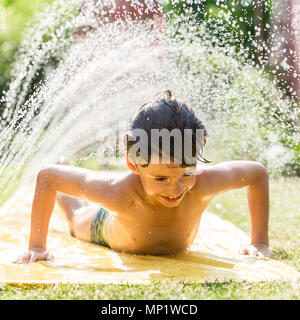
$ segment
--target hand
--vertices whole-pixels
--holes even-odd
[[[25,263],[30,263],[35,262],[41,260],[52,260],[54,259],[53,256],[48,253],[45,249],[37,248],[32,248],[32,249],[20,255],[19,256],[15,261],[12,262],[20,264]]]
[[[242,255],[256,256],[263,257],[271,257],[273,256],[272,252],[266,243],[255,243],[249,246],[250,247],[241,248],[239,252]]]

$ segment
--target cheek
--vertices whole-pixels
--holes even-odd
[[[190,189],[194,187],[192,186],[194,186],[196,182],[196,178],[195,177],[191,177],[193,178],[188,179],[182,183],[183,185],[186,189]]]
[[[144,189],[147,194],[152,196],[155,195],[160,194],[165,188],[164,184],[162,183],[159,184],[151,181],[144,181],[143,184]]]

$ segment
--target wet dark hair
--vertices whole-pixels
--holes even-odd
[[[210,163],[211,161],[205,159],[202,155],[202,147],[206,144],[208,135],[207,131],[204,125],[197,116],[192,108],[181,102],[173,98],[170,90],[166,89],[155,94],[154,97],[142,105],[131,121],[129,128],[129,130],[125,136],[125,143],[128,155],[131,148],[136,142],[130,139],[130,131],[136,129],[142,129],[146,131],[148,139],[148,159],[143,159],[147,162],[142,166],[146,166],[149,164],[151,157],[151,129],[166,129],[170,132],[176,128],[180,130],[182,134],[182,160],[181,165],[182,167],[195,166],[197,163],[190,164],[185,161],[184,150],[184,141],[183,137],[184,129],[191,129],[192,135],[192,156],[201,162],[206,163]],[[203,131],[203,140],[200,147],[201,153],[197,152],[199,149],[199,144],[197,147],[196,130],[201,128]],[[174,160],[174,138],[170,137],[170,158]],[[160,136],[159,147],[159,154],[161,157],[161,146],[162,142]],[[137,149],[136,156],[140,157],[140,152]]]

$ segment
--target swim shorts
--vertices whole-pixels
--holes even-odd
[[[103,208],[101,208],[95,216],[92,221],[91,226],[91,242],[97,244],[110,248],[110,247],[107,240],[106,233],[107,224],[109,220],[112,216],[112,214]]]

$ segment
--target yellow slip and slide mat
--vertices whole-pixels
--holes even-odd
[[[54,261],[18,265],[11,262],[18,254],[27,249],[30,226],[30,216],[33,193],[22,190],[7,202],[0,212],[0,282],[11,283],[57,283],[61,282],[76,283],[113,283],[148,284],[152,280],[160,280],[167,279],[202,282],[211,281],[246,280],[250,281],[269,280],[287,280],[295,281],[300,279],[299,273],[291,267],[277,260],[245,256],[241,256],[237,254],[239,248],[249,244],[250,239],[246,234],[230,223],[209,212],[204,213],[197,237],[190,249],[172,256],[142,256],[115,252],[107,248],[77,240],[69,235],[68,225],[66,220],[57,207],[51,219],[48,241],[48,249],[55,257]]]

